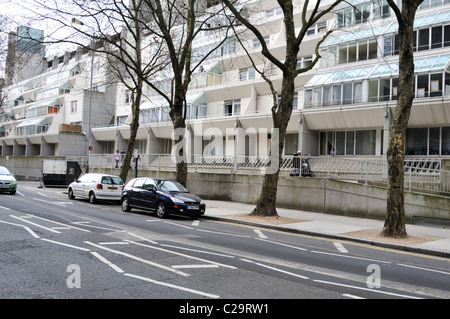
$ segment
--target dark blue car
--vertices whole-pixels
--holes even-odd
[[[199,217],[205,213],[205,203],[197,196],[191,193],[179,183],[175,181],[145,177],[131,179],[123,189],[121,199],[121,206],[123,211],[128,212],[133,208],[155,211],[158,217],[163,218],[171,214],[183,215],[193,217]]]

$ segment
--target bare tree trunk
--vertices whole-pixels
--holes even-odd
[[[137,133],[139,126],[140,107],[139,107],[142,95],[142,81],[139,81],[139,87],[137,90],[135,97],[133,93],[133,103],[132,110],[133,116],[132,121],[130,125],[130,136],[128,141],[127,148],[120,174],[120,178],[126,183],[131,162],[133,152],[136,139]]]
[[[404,191],[404,148],[406,131],[411,111],[414,94],[414,70],[413,47],[413,27],[416,10],[422,0],[403,0],[401,12],[392,0],[387,0],[396,13],[399,26],[399,74],[398,99],[391,127],[387,153],[388,169],[388,186],[387,197],[386,218],[381,235],[398,238],[403,238],[407,236],[405,224]]]

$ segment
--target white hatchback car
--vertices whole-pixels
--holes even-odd
[[[123,190],[124,184],[122,180],[119,176],[95,173],[88,173],[81,176],[68,186],[68,195],[69,199],[74,199],[75,197],[88,198],[90,203],[94,203],[98,200],[108,200],[120,202],[122,190]]]

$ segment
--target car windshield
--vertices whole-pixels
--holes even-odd
[[[8,169],[4,167],[0,167],[0,175],[11,175]]]
[[[189,191],[180,184],[180,183],[172,181],[164,180],[158,180],[157,179],[156,184],[159,190],[169,192],[187,192]]]

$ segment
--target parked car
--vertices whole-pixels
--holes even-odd
[[[133,208],[155,211],[158,217],[163,218],[171,214],[183,215],[193,217],[198,217],[204,214],[206,209],[205,204],[201,198],[190,192],[178,182],[169,180],[145,177],[131,179],[125,186],[122,193],[121,206],[123,211],[128,212]]]
[[[8,192],[11,194],[15,194],[17,189],[17,182],[13,175],[10,172],[6,167],[0,166],[0,192]]]
[[[68,186],[68,195],[69,199],[74,199],[75,197],[88,198],[90,203],[94,203],[98,200],[108,200],[120,202],[122,192],[124,184],[122,180],[119,176],[95,173],[86,173],[78,178]]]

